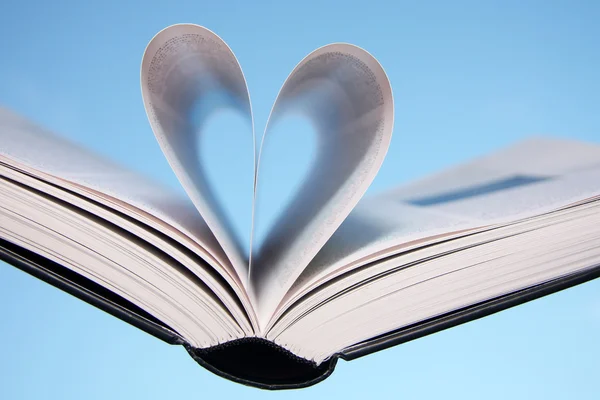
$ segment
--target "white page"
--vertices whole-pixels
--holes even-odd
[[[208,226],[189,199],[177,195],[167,188],[139,174],[133,172],[53,134],[8,110],[0,108],[0,162],[17,168],[45,181],[70,190],[125,214],[165,234],[199,255],[220,275],[229,283],[239,298],[251,319],[255,320],[250,301],[241,281]],[[1,176],[9,175],[0,168]]]
[[[299,63],[283,85],[271,113],[269,124],[289,113],[298,113],[308,118],[318,134],[316,160],[298,192],[298,196],[292,201],[265,240],[263,245],[251,258],[251,282],[254,289],[262,322],[266,321],[279,301],[305,267],[351,211],[364,193],[376,174],[384,158],[391,139],[393,120],[393,100],[390,84],[382,68],[374,58],[362,49],[348,44],[333,44],[316,50]],[[260,200],[260,161],[258,167],[256,202]],[[270,139],[268,126],[262,142]]]
[[[569,173],[563,172],[559,178],[546,179],[466,198],[428,206],[416,206],[395,198],[395,191],[363,200],[349,216],[303,272],[285,298],[291,298],[350,270],[390,255],[452,237],[519,220],[558,209],[564,206],[600,196],[600,167],[592,168],[593,162],[581,164],[586,166]],[[460,182],[460,177],[454,176],[454,182]],[[486,181],[479,175],[478,183]]]
[[[390,202],[401,202],[459,218],[477,219],[486,222],[528,214],[554,207],[559,207],[567,199],[584,196],[587,192],[591,197],[600,186],[595,177],[600,167],[600,145],[556,138],[533,138],[521,142],[492,154],[450,169],[435,175],[377,196]]]
[[[321,302],[359,283],[392,271],[397,268],[403,268],[415,266],[435,258],[459,251],[462,252],[486,243],[496,242],[500,239],[510,237],[520,232],[543,229],[556,223],[557,218],[581,218],[587,210],[593,212],[599,208],[597,202],[591,202],[586,204],[531,218],[514,224],[510,224],[493,229],[487,229],[476,234],[459,237],[452,240],[445,240],[432,246],[426,246],[411,251],[398,254],[353,270],[349,273],[339,276],[335,271],[331,271],[332,275],[340,277],[316,288],[306,287],[296,293],[295,298],[286,297],[285,302],[279,310],[275,320],[285,311],[285,317],[277,321],[276,328],[270,330],[270,336],[279,332],[290,322],[307,310],[317,305]],[[308,297],[299,302],[297,300],[308,293]],[[324,281],[330,281],[327,277]]]
[[[134,206],[185,232],[217,259],[227,261],[222,255],[222,251],[205,223],[188,199],[178,196],[164,187],[140,175],[130,171],[49,132],[8,110],[0,108],[0,161],[27,171],[36,176],[43,175],[56,178],[53,182],[64,186],[70,182],[72,189],[76,185],[111,196],[123,202]]]
[[[600,262],[600,252],[597,244],[600,237],[598,226],[600,219],[597,210],[588,209],[578,216],[559,217],[551,224],[542,229],[526,230],[517,235],[427,261],[412,268],[404,268],[368,282],[341,296],[336,297],[299,319],[277,339],[276,343],[287,343],[289,349],[308,358],[313,356],[300,351],[300,347],[327,347],[326,343],[332,345],[315,359],[320,361],[342,348],[390,331],[405,326],[457,309],[590,268]],[[398,265],[397,261],[389,260],[390,268]]]
[[[241,281],[246,285],[248,274],[248,255],[243,254],[241,243],[237,242],[232,228],[210,189],[202,161],[198,155],[197,147],[204,123],[212,115],[222,109],[235,109],[252,120],[250,100],[243,73],[232,51],[217,35],[205,28],[190,24],[180,24],[168,27],[157,34],[146,47],[141,68],[141,84],[144,103],[152,129],[169,163],[192,201],[230,260]],[[248,179],[254,180],[254,172],[251,168],[248,172]],[[248,151],[254,152],[253,146]]]
[[[344,260],[356,259],[359,253],[365,255],[394,243],[446,232],[506,222],[553,210],[574,202],[600,195],[600,146],[591,144],[551,139],[535,139],[519,143],[509,148],[414,183],[361,201],[348,220],[348,224],[358,225],[358,228],[341,227],[315,259],[321,267],[311,263],[311,268],[324,269],[326,265],[341,262],[338,249],[344,244],[346,249],[343,253]],[[472,190],[473,186],[484,190]],[[361,227],[371,225],[370,230]],[[512,180],[515,176],[524,178]]]
[[[516,143],[506,148],[453,167],[391,190],[381,195],[391,199],[400,200],[410,203],[422,204],[443,196],[450,197],[453,193],[456,197],[463,191],[479,189],[479,191],[499,189],[535,181],[547,178],[556,178],[566,174],[590,168],[600,167],[600,145],[595,143],[588,143],[564,139],[548,137],[534,137]]]
[[[239,337],[243,334],[224,306],[205,285],[191,279],[187,270],[169,262],[141,243],[127,240],[127,236],[100,220],[91,220],[82,213],[72,210],[66,210],[62,205],[47,197],[34,194],[23,188],[9,184],[0,186],[0,236],[64,265],[140,306],[187,337],[193,339],[202,334],[203,326],[208,328],[207,334],[213,329],[217,332],[223,328]],[[220,337],[204,342],[204,346],[231,339],[223,331]],[[179,327],[197,325],[196,333]],[[171,304],[170,311],[161,312]],[[171,325],[173,320],[179,320],[179,324]],[[160,308],[147,307],[152,304]]]
[[[149,224],[143,222],[139,224],[137,219],[131,219],[123,216],[112,208],[106,208],[68,191],[23,173],[4,167],[0,163],[0,193],[5,185],[10,186],[14,183],[3,182],[5,177],[35,191],[31,193],[40,192],[90,213],[111,224],[117,226],[168,255],[181,264],[200,279],[223,302],[234,317],[247,332],[252,332],[252,328],[247,321],[247,314],[240,305],[240,297],[245,307],[251,310],[248,299],[246,299],[240,285],[231,277],[226,274],[223,267],[210,254],[190,240],[184,240],[182,233],[164,228],[164,222],[159,231],[168,239],[148,228]],[[174,245],[173,241],[184,245],[184,247],[200,257],[204,262],[198,262],[197,258],[192,257],[179,246]],[[224,278],[228,283],[224,284],[220,277]]]

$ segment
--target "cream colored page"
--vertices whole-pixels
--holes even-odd
[[[283,85],[270,116],[269,125],[281,117],[293,113],[305,116],[314,126],[318,136],[316,158],[296,197],[282,214],[260,249],[253,248],[251,263],[251,283],[254,289],[262,323],[266,323],[278,303],[309,262],[335,231],[361,198],[377,172],[384,158],[391,139],[393,120],[393,100],[390,84],[382,68],[374,58],[362,49],[348,44],[333,44],[316,50],[299,63]],[[258,167],[256,202],[260,202],[260,161]],[[270,133],[268,126],[262,142],[268,141]]]
[[[251,119],[250,101],[244,77],[238,62],[230,49],[217,35],[205,28],[190,24],[181,24],[169,27],[158,33],[150,42],[144,54],[141,69],[141,84],[144,103],[151,127],[167,159],[190,198],[227,255],[242,282],[246,285],[248,274],[248,255],[243,254],[241,243],[237,242],[231,225],[226,218],[210,189],[203,164],[198,154],[198,146],[206,120],[222,109],[234,109]],[[250,167],[247,179],[254,180],[254,172]],[[254,148],[250,147],[248,152],[254,152]]]

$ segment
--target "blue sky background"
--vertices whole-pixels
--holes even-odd
[[[388,73],[395,93],[396,117],[394,136],[386,161],[369,192],[374,193],[493,150],[533,134],[552,135],[600,143],[600,23],[600,1],[366,1],[218,1],[19,1],[7,0],[0,2],[0,103],[65,136],[159,180],[177,190],[178,185],[156,143],[145,116],[139,86],[139,68],[144,47],[156,32],[172,23],[191,22],[206,26],[221,36],[237,55],[249,84],[258,132],[262,131],[275,95],[288,73],[302,57],[319,46],[338,41],[359,44],[378,58]],[[181,347],[170,346],[5,264],[0,264],[0,399],[164,398],[363,398],[374,395],[387,398],[504,399],[597,399],[600,395],[596,380],[600,355],[600,281],[588,283],[502,313],[354,361],[340,362],[334,375],[317,386],[301,391],[267,393],[228,382],[197,366]],[[244,137],[216,159],[212,179],[225,182],[218,190],[226,198],[230,215],[243,226],[249,207],[230,180],[245,162],[222,162],[244,153]],[[273,144],[281,153],[272,162],[282,168],[281,176],[274,176],[272,192],[289,180],[284,175],[298,173],[303,154],[310,155],[310,140],[292,135]],[[237,136],[220,136],[218,123],[211,145],[215,147]]]

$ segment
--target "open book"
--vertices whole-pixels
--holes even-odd
[[[151,40],[144,54],[141,69],[142,97],[153,132],[188,197],[183,199],[157,184],[47,132],[8,110],[0,109],[0,258],[168,342],[184,345],[192,357],[212,371],[240,383],[268,388],[303,387],[320,381],[332,372],[338,357],[350,359],[461,323],[599,276],[600,272],[600,146],[556,139],[535,138],[411,184],[375,196],[362,198],[382,163],[392,136],[394,110],[391,86],[381,65],[367,52],[350,44],[332,44],[313,51],[294,68],[278,94],[268,124],[289,113],[299,113],[310,120],[318,134],[318,151],[310,174],[259,250],[245,254],[208,185],[203,164],[195,149],[204,122],[214,112],[230,107],[252,118],[250,99],[241,68],[229,47],[211,31],[197,25],[181,24],[164,29]],[[261,184],[259,152],[254,173],[254,190]]]

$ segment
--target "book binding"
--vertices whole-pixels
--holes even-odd
[[[48,259],[0,238],[0,259],[47,283],[76,297],[170,344],[183,345],[193,359],[206,369],[224,378],[249,386],[265,389],[290,389],[311,386],[329,377],[333,372],[339,358],[348,361],[474,320],[600,277],[600,265],[560,278],[426,320],[388,333],[349,347],[334,355],[319,365],[296,355],[268,340],[252,337],[232,341],[204,349],[194,348],[184,341],[175,331],[132,303],[82,276]]]

